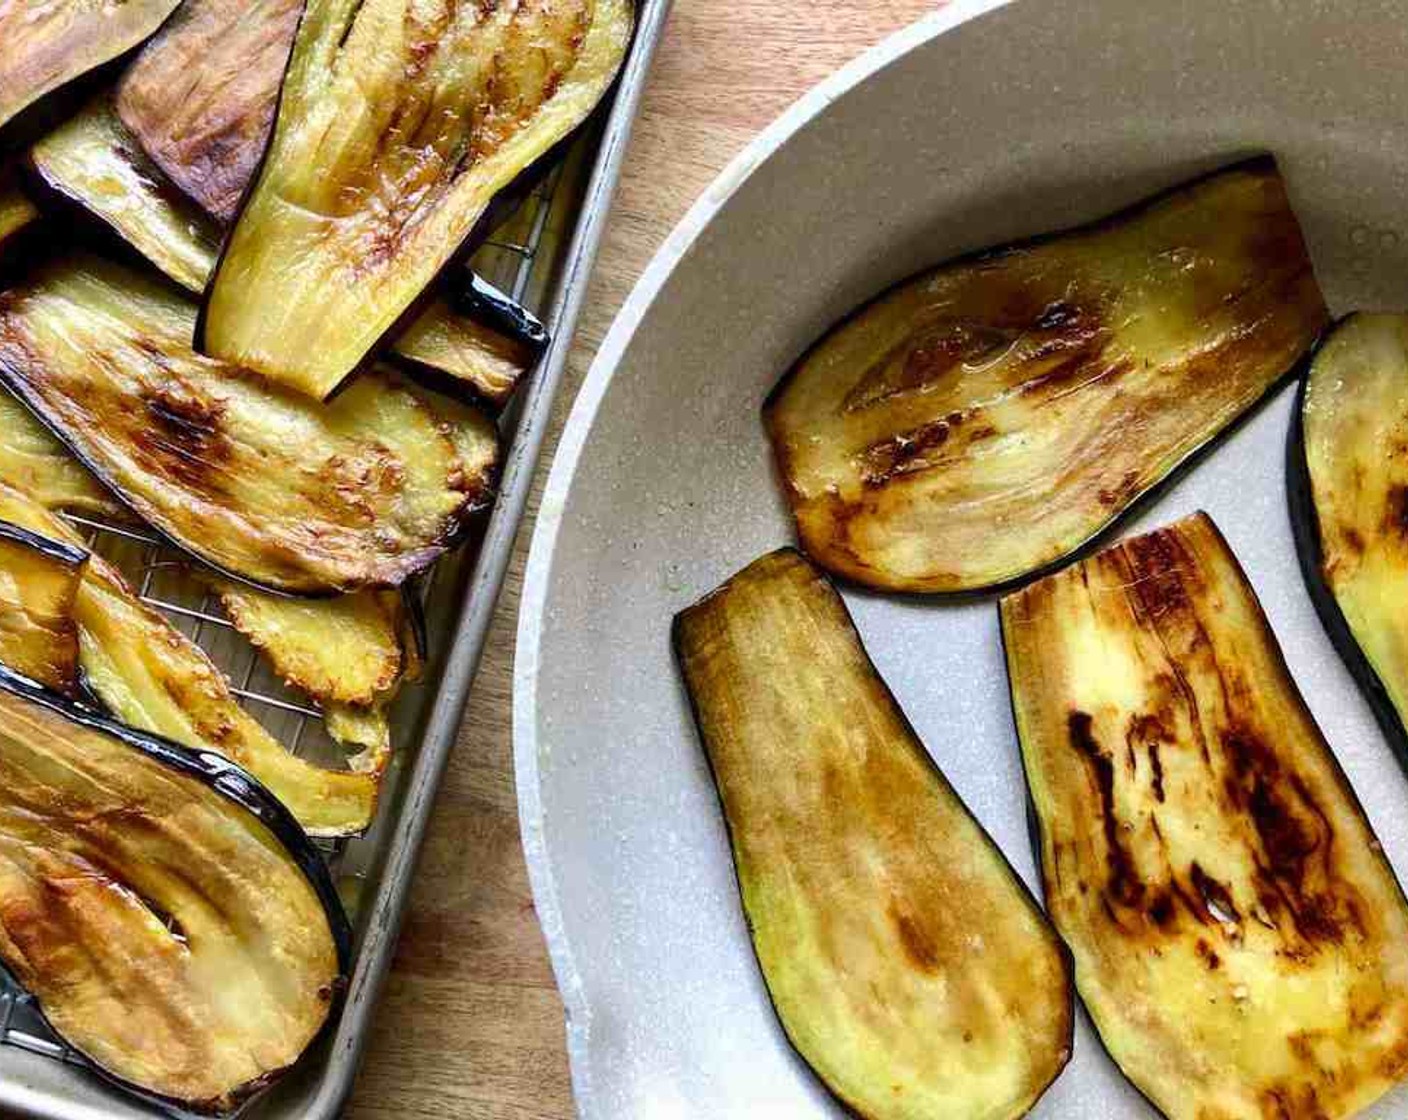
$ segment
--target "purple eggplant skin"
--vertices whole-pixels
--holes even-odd
[[[540,354],[548,345],[550,337],[545,325],[524,306],[477,274],[471,271],[464,289],[451,289],[450,302],[455,310],[470,319],[526,346],[535,354]]]
[[[326,1040],[339,1016],[352,960],[352,930],[321,854],[284,806],[255,779],[235,763],[207,751],[197,751],[118,722],[91,707],[62,696],[0,664],[0,690],[54,712],[74,725],[109,736],[132,750],[205,785],[254,816],[278,842],[302,872],[323,907],[335,948],[341,979],[330,994],[331,1002],[323,1027],[309,1045],[309,1049]],[[229,1109],[205,1108],[152,1093],[92,1063],[88,1064],[96,1075],[128,1093],[176,1115],[234,1115],[284,1072],[276,1071],[250,1089]]]

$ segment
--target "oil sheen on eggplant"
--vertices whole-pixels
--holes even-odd
[[[0,127],[44,95],[133,48],[154,33],[177,6],[179,0],[0,0],[0,34],[4,63],[0,67]]]
[[[1171,1120],[1341,1120],[1357,1113],[1408,1073],[1408,905],[1353,792],[1298,692],[1250,585],[1211,519],[1198,515],[1118,544],[1006,597],[1000,609],[1016,722],[1035,813],[1048,910],[1075,957],[1077,987],[1108,1050],[1132,1082]]]
[[[124,1086],[197,1111],[226,1112],[291,1066],[321,1029],[334,1004],[346,965],[346,923],[315,851],[275,801],[234,767],[106,720],[0,667],[0,957],[63,1039]]]
[[[1292,516],[1305,577],[1327,629],[1367,694],[1383,727],[1399,753],[1408,759],[1408,621],[1402,608],[1408,596],[1408,315],[1358,314],[1345,319],[1321,346],[1312,363],[1302,394],[1291,467]]]
[[[269,150],[225,249],[202,311],[197,344],[205,352],[245,366],[304,394],[323,399],[345,381],[398,325],[475,230],[494,196],[582,123],[608,88],[625,54],[634,21],[631,0],[486,0],[478,5],[402,0],[308,0],[285,78]]]
[[[31,162],[48,187],[91,213],[176,283],[196,295],[203,291],[214,268],[224,228],[181,195],[139,147],[138,142],[114,111],[110,94],[104,93],[32,147]],[[436,298],[392,341],[390,357],[436,376],[437,383],[463,384],[474,397],[498,408],[506,401],[533,360],[534,350],[527,340],[494,330],[453,309],[444,298]],[[0,245],[5,239],[7,195],[0,192]],[[26,219],[16,204],[15,219]]]
[[[369,764],[343,770],[323,769],[290,753],[239,705],[225,676],[196,645],[138,596],[115,567],[96,556],[88,557],[73,608],[79,639],[79,660],[85,685],[115,717],[130,725],[231,760],[250,772],[286,805],[308,834],[332,837],[358,834],[367,828],[374,816],[385,754],[367,758]],[[82,542],[75,529],[7,480],[0,482],[0,517],[47,539],[78,547]]]
[[[728,825],[743,905],[770,997],[790,1041],[833,1093],[867,1120],[1002,1120],[1025,1113],[1065,1065],[1071,1046],[1072,999],[1067,957],[1034,901],[933,763],[866,655],[844,605],[826,578],[788,548],[759,559],[675,620],[675,646]]]
[[[947,264],[878,298],[822,338],[778,385],[763,411],[804,550],[826,569],[865,585],[916,592],[970,591],[1008,583],[1058,561],[1087,542],[1265,395],[1295,364],[1327,323],[1327,312],[1280,176],[1269,159],[1221,172],[1091,227]]]
[[[74,607],[87,555],[83,550],[55,540],[43,538],[11,522],[0,520],[0,663],[64,695],[74,695],[78,684],[79,643]]]
[[[471,409],[431,410],[428,396],[381,372],[362,377],[332,404],[322,405],[276,388],[240,369],[196,355],[188,347],[194,309],[188,302],[130,269],[89,256],[69,255],[50,261],[0,297],[0,376],[78,456],[137,512],[183,548],[225,573],[281,591],[322,595],[367,586],[395,586],[424,568],[465,535],[474,515],[489,503],[498,442],[491,422]]]

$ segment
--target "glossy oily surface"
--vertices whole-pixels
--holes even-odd
[[[495,194],[579,125],[606,91],[628,47],[633,20],[631,0],[572,0],[562,3],[411,4],[404,0],[309,0],[295,43],[265,164],[232,232],[203,308],[199,344],[205,352],[248,366],[297,391],[322,399],[334,390],[399,322],[470,235]]]
[[[927,755],[866,655],[840,597],[820,573],[791,549],[761,558],[676,619],[675,646],[726,817],[743,903],[769,994],[791,1042],[838,1098],[868,1120],[997,1120],[1022,1116],[1062,1069],[1069,1055],[1072,999],[1067,956],[1033,900]]]
[[[78,632],[73,612],[87,553],[36,535],[6,521],[0,521],[0,663],[57,692],[72,696],[78,686],[79,652]]]
[[[1001,616],[1015,716],[1032,800],[1040,825],[1040,857],[1049,912],[1075,956],[1078,990],[1114,1060],[1163,1113],[1175,1120],[1280,1120],[1287,1116],[1349,1118],[1408,1073],[1408,904],[1356,799],[1293,682],[1249,583],[1210,518],[1200,514],[1116,545],[1002,599]]]
[[[279,1075],[298,1058],[328,1017],[340,984],[339,914],[330,915],[303,862],[314,857],[304,841],[295,853],[247,805],[278,816],[266,793],[247,791],[248,802],[217,792],[193,755],[180,770],[165,761],[177,748],[146,740],[0,673],[0,958],[39,1003],[53,1028],[105,1072],[136,1088],[205,1111],[225,1111]]]
[[[912,591],[961,591],[999,585],[1051,564],[1087,541],[1269,391],[1306,351],[1329,319],[1294,215],[1276,167],[1266,160],[1218,174],[1092,228],[946,265],[866,305],[816,344],[778,386],[764,413],[804,549],[827,569],[869,586]]]
[[[86,463],[146,519],[200,559],[256,583],[291,592],[326,593],[370,585],[395,586],[430,563],[465,534],[474,513],[488,504],[497,448],[491,423],[465,409],[451,422],[427,406],[425,398],[385,374],[366,375],[328,407],[276,389],[243,371],[192,353],[188,341],[196,310],[182,299],[130,270],[92,257],[70,256],[37,269],[0,298],[0,375]]]

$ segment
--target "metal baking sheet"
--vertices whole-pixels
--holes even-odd
[[[1116,0],[954,4],[874,50],[805,98],[751,146],[702,197],[649,267],[606,340],[576,404],[550,477],[533,543],[518,636],[514,731],[524,835],[536,896],[567,1007],[574,1088],[584,1120],[785,1119],[843,1115],[787,1045],[765,997],[740,910],[723,824],[669,649],[670,616],[758,555],[792,539],[758,415],[764,395],[795,356],[831,322],[894,280],[955,254],[1087,220],[1208,169],[1266,149],[1278,156],[1332,308],[1408,307],[1408,89],[1408,13],[1402,4],[1207,0],[1143,6]],[[1408,782],[1318,622],[1297,567],[1287,516],[1283,462],[1292,391],[1284,391],[1120,532],[1136,531],[1201,508],[1213,514],[1250,574],[1299,683],[1360,796],[1400,876],[1408,874]],[[872,657],[941,767],[1029,884],[1037,886],[993,601],[954,603],[845,591]],[[1072,1063],[1031,1115],[1046,1120],[1136,1120],[1156,1114],[1117,1073],[1081,1015]],[[1408,1091],[1399,1091],[1363,1114],[1376,1120],[1408,1115]]]
[[[479,548],[439,563],[425,591],[430,657],[423,683],[407,690],[393,713],[393,757],[374,824],[363,838],[321,844],[355,926],[354,962],[348,996],[335,1027],[290,1076],[241,1114],[253,1120],[329,1120],[339,1114],[351,1089],[381,984],[391,960],[414,866],[523,513],[541,445],[651,57],[662,30],[670,0],[643,0],[632,50],[612,98],[544,180],[473,258],[475,270],[540,314],[552,334],[552,343],[501,421],[506,453],[498,498]],[[74,518],[92,547],[119,565],[143,597],[204,648],[229,676],[247,709],[292,750],[331,765],[345,755],[323,732],[317,711],[277,680],[247,641],[233,631],[205,589],[183,571],[174,555],[145,532]],[[0,1111],[49,1120],[134,1120],[163,1114],[109,1089],[50,1033],[23,991],[0,976]]]

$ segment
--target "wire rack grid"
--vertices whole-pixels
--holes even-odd
[[[219,610],[216,594],[193,573],[191,562],[141,525],[116,524],[74,514],[66,514],[92,551],[119,568],[145,601],[202,648],[228,678],[231,689],[249,713],[290,751],[320,765],[339,766],[348,753],[325,733],[317,703],[283,685],[254,647]],[[558,249],[551,218],[563,176],[560,163],[531,191],[470,259],[470,268],[532,310],[535,295],[544,285],[538,282]],[[0,1042],[82,1067],[87,1062],[51,1032],[31,997],[0,969]],[[388,795],[401,770],[394,752],[376,819],[366,837],[316,841],[356,929],[360,889],[373,859],[374,836],[392,798]],[[443,561],[420,584],[422,603],[433,598],[447,572]],[[393,753],[405,734],[392,714]]]

